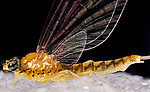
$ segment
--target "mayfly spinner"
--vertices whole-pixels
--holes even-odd
[[[37,81],[35,82],[43,83],[55,81],[60,82],[82,77],[87,76],[92,76],[96,73],[100,75],[111,73],[118,71],[123,71],[127,69],[131,64],[138,63],[143,63],[142,59],[146,59],[150,57],[143,57],[136,55],[128,56],[114,60],[102,61],[93,62],[92,60],[82,63],[77,63],[83,52],[83,51],[93,49],[101,44],[107,39],[114,29],[120,18],[122,14],[128,0],[54,0],[50,13],[51,14],[53,13],[52,17],[49,16],[41,34],[38,45],[36,51],[28,54],[20,60],[16,57],[6,61],[3,65],[3,69],[6,73],[7,71],[14,72],[15,76],[14,83],[22,77],[26,77],[30,80]]]

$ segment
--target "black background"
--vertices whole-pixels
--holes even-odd
[[[33,0],[20,0],[22,1],[16,0],[14,1],[8,0],[5,1],[0,3],[1,4],[1,14],[0,21],[1,19],[0,36],[0,47],[1,45],[0,52],[0,60],[2,61],[13,57],[16,56],[22,57],[31,52],[35,52],[39,37],[44,24],[46,18],[51,7],[50,8],[52,0],[45,0],[41,1]],[[95,61],[100,60],[105,60],[114,59],[134,54],[143,55],[150,55],[150,17],[149,4],[148,0],[143,1],[143,2],[139,0],[129,0],[129,1],[123,14],[117,26],[112,34],[107,41],[98,47],[89,51],[86,51],[82,56],[80,60],[81,63],[90,59]],[[143,64],[137,64],[130,66],[127,70],[127,72],[134,74],[138,74],[138,75],[146,77],[150,77],[150,61],[147,61]]]

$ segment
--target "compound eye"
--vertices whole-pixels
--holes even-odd
[[[13,71],[17,69],[18,67],[18,61],[17,60],[13,60],[9,63],[8,67],[9,71]]]

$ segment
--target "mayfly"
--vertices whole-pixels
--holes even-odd
[[[31,80],[41,83],[52,82],[54,81],[59,82],[66,81],[86,76],[92,76],[96,73],[102,75],[111,73],[119,71],[125,71],[131,64],[138,63],[143,63],[142,59],[146,59],[150,57],[143,57],[136,55],[128,56],[114,60],[103,61],[99,61],[95,62],[91,60],[83,63],[77,63],[81,56],[84,51],[92,49],[102,44],[110,35],[114,29],[118,22],[122,14],[128,0],[54,0],[50,13],[52,16],[48,16],[47,20],[40,37],[36,51],[28,54],[20,60],[16,57],[13,58],[3,63],[3,70],[6,72],[14,72],[15,76],[13,77],[15,78],[14,83],[22,77],[26,77]]]

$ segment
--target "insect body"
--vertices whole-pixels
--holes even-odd
[[[58,82],[66,81],[80,77],[89,76],[94,76],[94,72],[99,73],[97,74],[102,75],[107,74],[119,71],[125,71],[131,64],[138,63],[142,63],[144,62],[140,61],[140,56],[136,55],[128,56],[121,58],[115,60],[101,61],[94,62],[91,60],[88,61],[83,63],[75,64],[71,67],[67,68],[64,68],[70,66],[70,65],[63,64],[58,61],[54,61],[50,58],[52,58],[52,55],[47,55],[49,54],[43,53],[42,55],[39,53],[29,53],[29,54],[22,58],[22,60],[15,64],[19,66],[18,67],[16,70],[12,70],[11,68],[5,68],[8,67],[12,62],[11,63],[12,58],[9,63],[9,61],[8,60],[8,64],[4,65],[3,68],[4,71],[13,71],[15,74],[15,78],[14,83],[22,77],[26,77],[30,80],[33,80],[40,83],[51,82],[55,81]],[[41,55],[42,56],[37,56],[37,55]],[[16,58],[17,59],[16,57],[14,60],[14,62]],[[78,76],[75,76],[76,75]]]
[[[52,17],[48,18],[41,34],[37,48],[36,52],[28,54],[20,60],[16,57],[6,61],[3,65],[3,70],[6,72],[10,71],[15,73],[15,82],[22,77],[26,77],[30,80],[34,80],[34,81],[42,83],[56,81],[65,81],[86,76],[94,76],[95,73],[102,75],[119,71],[123,71],[127,68],[132,64],[137,63],[142,63],[140,56],[136,55],[129,56],[121,58],[115,60],[101,61],[93,62],[92,60],[82,63],[77,63],[81,56],[84,51],[92,49],[98,46],[104,42],[110,35],[114,29],[120,18],[122,14],[128,0],[55,0],[50,11],[54,11]]]

